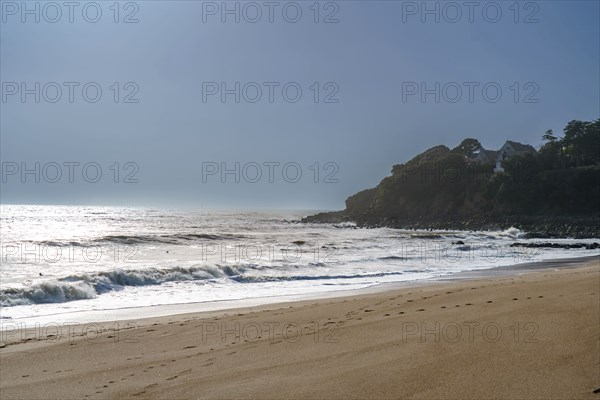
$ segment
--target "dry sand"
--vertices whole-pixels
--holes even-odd
[[[597,258],[583,262],[575,268],[543,270],[526,274],[449,282],[341,298],[264,306],[220,312],[189,314],[117,323],[103,323],[104,331],[95,336],[93,328],[84,336],[80,326],[70,337],[64,327],[60,337],[46,338],[41,331],[29,332],[30,340],[22,340],[21,333],[5,333],[0,351],[0,399],[25,398],[165,398],[172,399],[205,398],[430,398],[465,398],[579,398],[600,399],[593,391],[600,386],[600,265]]]

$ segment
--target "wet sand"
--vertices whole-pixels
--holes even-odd
[[[449,281],[350,296],[230,310],[67,327],[52,326],[27,332],[4,331],[0,345],[0,390],[2,399],[25,398],[162,398],[177,399],[200,398],[436,398],[581,398],[600,399],[593,391],[600,387],[600,262],[596,258],[548,265],[541,269],[533,268],[485,277]]]

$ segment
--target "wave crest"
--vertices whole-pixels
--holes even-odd
[[[176,282],[206,280],[237,276],[243,273],[249,266],[235,265],[216,266],[204,265],[202,266],[163,268],[149,268],[141,270],[126,270],[118,269],[111,271],[104,271],[93,274],[73,275],[58,279],[41,282],[30,287],[5,289],[0,291],[0,306],[12,306],[32,304],[59,303],[85,299],[92,299],[103,293],[122,289],[127,286],[137,286],[158,285],[168,282]]]

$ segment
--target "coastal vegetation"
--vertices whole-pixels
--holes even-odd
[[[539,236],[559,236],[598,237],[600,216],[600,119],[592,122],[571,120],[566,126],[562,137],[557,136],[550,130],[543,135],[544,144],[539,149],[515,154],[499,162],[500,166],[478,160],[477,155],[484,149],[476,138],[467,138],[451,149],[443,145],[432,147],[403,164],[393,165],[390,176],[384,178],[376,187],[362,191],[348,198],[344,211],[319,214],[305,218],[304,222],[325,222],[354,221],[360,226],[383,226],[403,228],[460,229],[487,229],[519,227]],[[507,142],[524,147],[533,148],[514,142]]]

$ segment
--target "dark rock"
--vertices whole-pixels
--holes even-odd
[[[531,243],[515,242],[510,245],[510,247],[515,247],[538,248],[550,248],[573,249],[584,249],[591,250],[600,248],[600,244],[596,242],[590,244],[582,243],[552,243],[548,242],[538,243]]]

